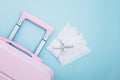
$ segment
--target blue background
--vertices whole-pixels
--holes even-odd
[[[22,11],[26,11],[46,22],[54,27],[54,31],[50,37],[49,38],[47,43],[45,47],[47,47],[51,42],[58,34],[64,27],[67,23],[71,24],[72,26],[76,26],[79,31],[83,34],[87,41],[92,51],[87,55],[79,59],[74,62],[67,65],[63,67],[61,65],[53,55],[45,48],[44,48],[39,56],[40,57],[42,58],[44,64],[48,65],[53,70],[55,75],[54,80],[120,80],[120,0],[10,0],[12,1],[6,0],[1,0],[0,3],[0,36],[8,37],[9,34],[15,25]],[[14,41],[31,50],[32,51],[36,48],[42,35],[43,35],[44,31],[27,21],[25,21],[22,26],[23,26],[16,37],[15,37]]]

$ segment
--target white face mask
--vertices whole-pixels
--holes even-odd
[[[48,47],[48,49],[53,55],[57,57],[60,62],[63,66],[83,56],[87,54],[90,50],[82,34],[78,33],[77,29],[73,27],[69,26],[71,25],[66,25],[62,32],[56,37]]]

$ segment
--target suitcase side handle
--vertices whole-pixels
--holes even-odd
[[[23,51],[27,53],[34,59],[40,62],[41,62],[43,61],[31,52],[25,48],[14,42],[10,40],[3,37],[0,37],[0,40],[4,41],[6,43],[11,44]]]
[[[13,38],[14,38],[16,34],[19,30],[23,21],[26,20],[28,20],[37,25],[45,30],[46,30],[46,32],[43,38],[42,39],[42,40],[38,47],[35,51],[35,53],[34,51],[35,55],[39,55],[39,53],[40,53],[48,38],[51,33],[52,33],[53,29],[51,26],[39,19],[24,11],[23,13],[22,11],[22,14],[15,27],[8,38],[9,40],[13,40]]]

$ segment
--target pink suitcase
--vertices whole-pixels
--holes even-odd
[[[53,73],[51,69],[42,63],[42,60],[39,58],[37,56],[41,50],[50,34],[52,33],[53,29],[53,28],[44,22],[33,16],[26,12],[23,12],[18,22],[12,32],[8,39],[1,37],[0,38],[0,80],[53,80]],[[28,20],[41,27],[46,30],[45,36],[43,38],[41,42],[36,50],[34,54],[28,50],[14,42],[12,40],[17,32],[21,26],[21,25],[24,20]]]

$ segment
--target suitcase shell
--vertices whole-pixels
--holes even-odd
[[[0,80],[52,80],[53,78],[53,73],[50,68],[44,65],[41,60],[40,61],[38,57],[38,59],[32,58],[19,50],[18,50],[9,44],[5,42],[2,40],[0,40]]]
[[[53,76],[54,76],[53,72],[50,68],[43,64],[41,59],[36,56],[38,55],[35,55],[31,52],[23,47],[12,41],[8,39],[1,37],[0,38],[0,80],[53,80]],[[29,55],[26,55],[27,54]]]

